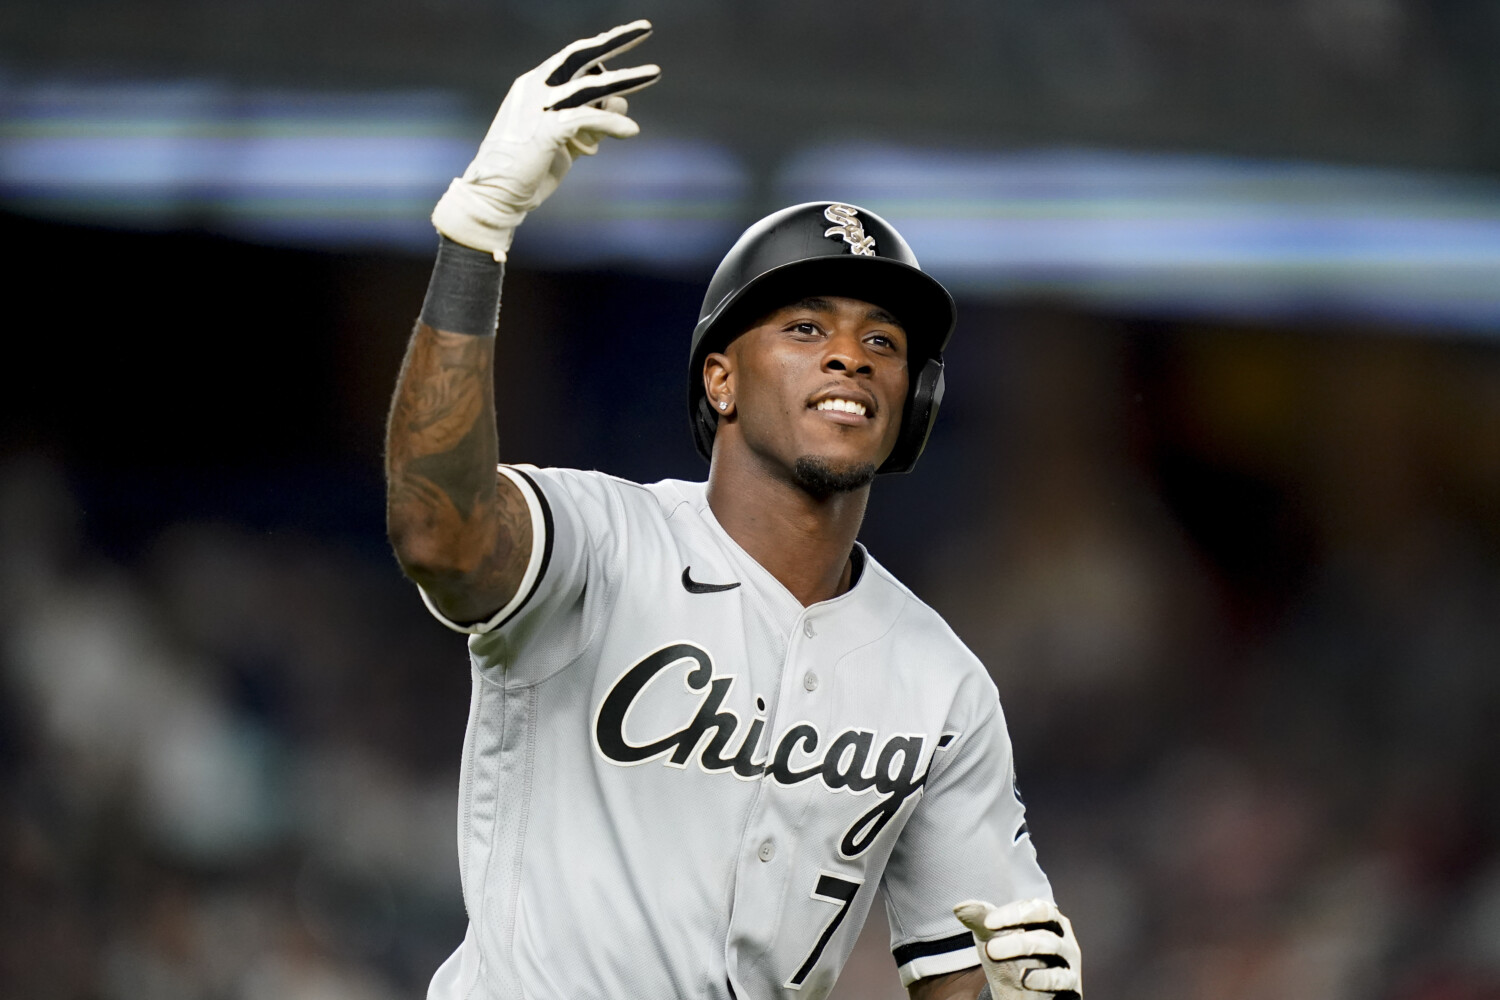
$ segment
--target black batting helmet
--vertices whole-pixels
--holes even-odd
[[[908,335],[908,367],[912,374],[898,440],[879,473],[910,472],[925,445],[944,392],[942,353],[957,320],[953,299],[939,282],[922,272],[908,244],[888,222],[865,209],[839,202],[813,202],[786,208],[765,217],[744,232],[722,260],[708,286],[691,342],[688,391],[689,416],[698,452],[709,459],[719,418],[705,397],[702,372],[705,356],[719,350],[764,315],[811,295],[859,298],[890,311]]]

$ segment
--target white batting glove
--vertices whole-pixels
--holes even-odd
[[[1050,901],[1041,899],[1019,900],[999,907],[976,899],[963,902],[954,907],[955,916],[973,933],[993,1000],[1038,1000],[1037,994],[1081,998],[1081,952],[1070,922]]]
[[[504,261],[517,226],[556,189],[577,155],[593,155],[603,135],[626,139],[639,133],[639,126],[625,114],[627,105],[623,95],[655,83],[661,72],[655,64],[605,72],[601,62],[636,46],[652,32],[650,21],[638,20],[573,43],[514,81],[475,157],[461,178],[454,179],[431,215],[438,232],[467,247],[488,251],[499,261]]]

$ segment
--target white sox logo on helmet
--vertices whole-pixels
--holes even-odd
[[[857,219],[858,211],[854,207],[840,203],[831,203],[824,211],[825,219],[836,224],[825,231],[824,237],[838,236],[850,245],[851,254],[865,256],[876,256],[874,238],[865,234],[862,223]]]
[[[858,795],[873,789],[882,798],[851,824],[840,839],[839,853],[850,860],[866,851],[907,801],[925,786],[932,763],[930,755],[924,772],[918,775],[928,734],[892,734],[877,749],[874,730],[851,728],[842,730],[827,745],[820,758],[813,755],[823,740],[818,728],[805,721],[784,729],[766,757],[755,757],[767,719],[757,713],[735,749],[729,749],[740,728],[740,715],[722,706],[735,679],[734,675],[715,675],[710,654],[697,645],[681,641],[661,648],[640,659],[615,680],[596,711],[594,730],[595,748],[612,763],[629,767],[666,756],[665,765],[684,768],[697,750],[699,768],[708,773],[731,771],[742,780],[768,779],[785,786],[818,779],[830,791]],[[689,692],[705,692],[692,719],[678,730],[641,744],[630,741],[625,734],[626,720],[634,703],[653,679],[674,665],[686,661],[695,663],[684,679]],[[959,734],[950,732],[939,735],[932,752],[946,749]],[[764,711],[764,700],[757,698],[757,707]],[[794,754],[807,759],[793,762]]]

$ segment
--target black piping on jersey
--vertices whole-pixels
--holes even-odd
[[[852,590],[858,583],[863,574],[865,566],[865,555],[860,546],[856,545],[851,551],[850,559],[851,563],[851,575],[849,589]]]
[[[892,953],[898,968],[903,967],[919,958],[924,958],[974,948],[974,938],[970,932],[965,932],[936,940],[915,942],[895,948]]]
[[[534,479],[523,471],[513,466],[506,466],[509,470],[520,476],[530,487],[537,499],[542,512],[543,520],[544,546],[542,559],[536,575],[525,596],[505,619],[492,625],[492,630],[500,628],[511,620],[525,608],[537,591],[546,575],[553,549],[554,523],[550,506],[545,496]],[[474,621],[455,623],[462,627],[468,628],[487,623],[490,618],[484,617]]]

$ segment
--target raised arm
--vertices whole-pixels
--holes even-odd
[[[517,225],[556,188],[576,156],[593,154],[604,135],[626,138],[638,133],[622,95],[656,82],[661,72],[653,65],[605,72],[602,61],[636,46],[650,34],[650,22],[637,21],[574,43],[515,81],[465,175],[454,180],[432,214],[442,239],[429,289],[400,374],[388,424],[386,457],[388,534],[403,570],[426,591],[440,612],[455,622],[481,621],[508,603],[519,587],[531,550],[533,531],[525,498],[509,480],[498,474],[493,359],[503,266]]]
[[[412,337],[400,375],[387,429],[387,519],[389,536],[403,571],[426,591],[441,612],[455,622],[478,622],[506,604],[518,588],[530,551],[532,532],[526,504],[516,488],[498,478],[493,379],[494,338],[441,330],[420,322]]]

